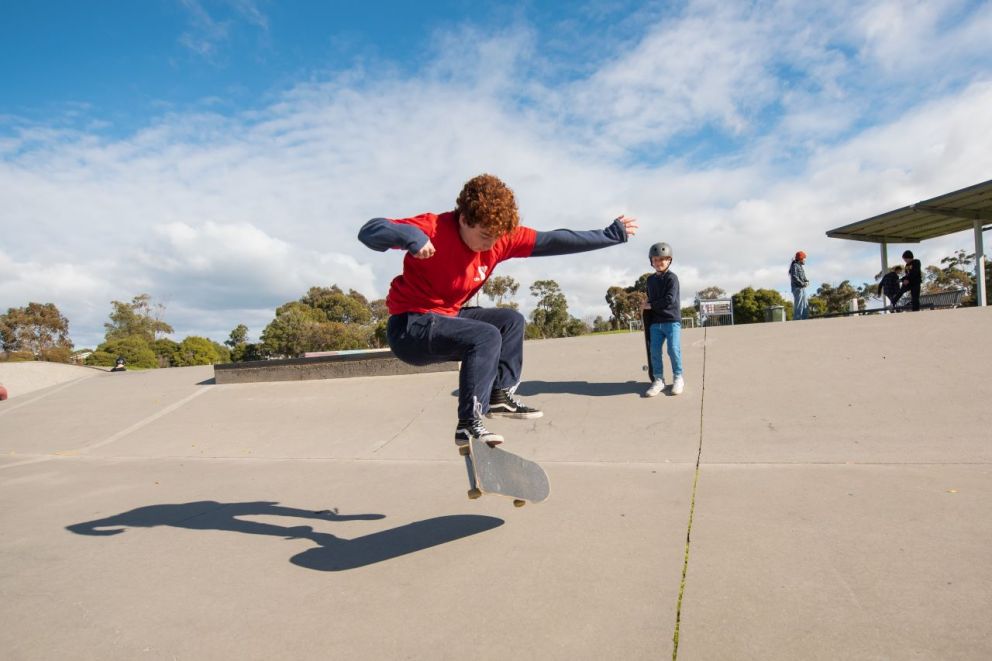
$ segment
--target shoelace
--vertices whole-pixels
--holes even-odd
[[[470,428],[471,433],[475,436],[479,437],[492,434],[486,429],[481,420],[475,420]]]
[[[505,398],[514,408],[519,408],[524,407],[523,402],[515,397],[514,389],[508,389],[502,391]]]

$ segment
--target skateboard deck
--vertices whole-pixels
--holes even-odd
[[[475,500],[485,494],[500,494],[514,499],[514,506],[521,507],[527,502],[538,503],[547,499],[550,494],[550,485],[546,472],[536,463],[496,447],[490,447],[486,442],[471,438],[469,445],[460,447],[459,451],[465,460],[470,486],[468,497]]]
[[[642,310],[642,323],[645,341],[647,363],[644,369],[648,372],[649,380],[653,383],[655,378],[652,366],[650,343],[650,330],[651,316],[652,310],[650,308]]]

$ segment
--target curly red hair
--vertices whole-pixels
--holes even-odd
[[[502,236],[511,232],[519,225],[519,215],[513,191],[499,178],[490,174],[481,174],[466,182],[456,201],[456,209],[460,217],[468,225],[473,227],[480,226],[488,233],[494,236]]]

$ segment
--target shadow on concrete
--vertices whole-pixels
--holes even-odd
[[[637,381],[614,382],[562,381],[524,381],[517,387],[516,394],[523,396],[530,396],[542,394],[572,394],[588,396],[615,396],[632,394],[641,395],[648,385]]]
[[[215,501],[199,501],[187,503],[151,505],[108,517],[66,526],[73,533],[92,536],[112,536],[125,532],[128,527],[144,527],[167,526],[198,530],[217,530],[278,537],[285,539],[308,539],[319,545],[291,558],[289,562],[302,567],[322,571],[340,571],[361,567],[429,548],[498,527],[504,523],[503,519],[474,515],[457,515],[437,517],[351,539],[343,539],[327,533],[317,532],[309,525],[287,527],[241,519],[240,516],[284,516],[325,521],[375,520],[385,518],[383,514],[365,514],[343,515],[334,510],[314,511],[280,506],[275,502],[255,502],[223,503]]]
[[[572,394],[588,396],[617,396],[631,394],[642,395],[644,390],[651,384],[634,381],[607,383],[593,383],[585,381],[558,381],[554,382],[542,381],[528,381],[520,383],[515,392],[519,396],[530,396],[544,394]],[[458,396],[459,391],[455,389],[451,394],[454,398]]]

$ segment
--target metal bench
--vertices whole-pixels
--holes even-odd
[[[928,293],[920,295],[920,308],[924,309],[955,308],[960,307],[965,292],[964,288],[940,292]],[[899,300],[895,308],[897,311],[908,310],[911,306],[911,296],[907,291]]]

